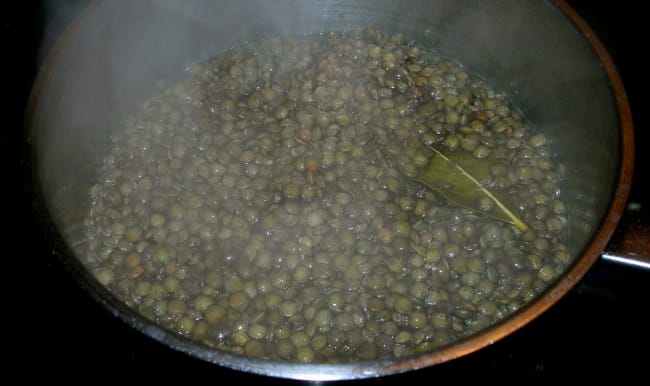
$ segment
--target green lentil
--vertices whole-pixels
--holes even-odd
[[[109,159],[91,190],[93,207],[89,213],[86,264],[100,282],[142,314],[169,329],[236,354],[302,363],[387,359],[430,351],[473,333],[515,312],[545,289],[572,261],[563,243],[568,211],[559,195],[560,167],[553,159],[552,140],[530,128],[503,93],[466,71],[461,65],[430,50],[407,43],[405,37],[368,30],[249,42],[208,59],[168,89],[153,93],[120,134],[126,140],[114,142]],[[531,229],[522,235],[515,227],[472,210],[455,208],[445,198],[413,180],[433,157],[431,147],[472,157],[485,165],[485,185],[512,196],[513,208]],[[482,195],[475,204],[480,211],[492,213],[496,202]],[[202,103],[187,102],[199,94]]]

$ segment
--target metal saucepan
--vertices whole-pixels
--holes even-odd
[[[135,329],[174,348],[215,364],[253,373],[290,378],[320,380],[368,378],[412,370],[441,363],[474,352],[512,333],[544,312],[576,284],[604,250],[621,217],[631,183],[633,158],[633,133],[631,115],[623,87],[607,53],[583,21],[562,1],[396,1],[273,1],[242,0],[235,2],[210,1],[178,2],[169,0],[143,1],[133,2],[104,1],[93,4],[69,29],[47,57],[35,85],[27,117],[35,180],[47,219],[46,228],[56,241],[56,249],[90,294]],[[389,33],[399,32],[425,46],[435,47],[505,89],[514,90],[513,98],[527,116],[556,146],[558,157],[566,167],[566,182],[563,193],[569,208],[569,248],[576,261],[546,292],[511,317],[469,338],[434,352],[401,359],[342,364],[293,364],[248,358],[210,349],[168,331],[134,312],[97,282],[74,255],[77,245],[83,242],[81,219],[88,207],[90,185],[101,157],[111,145],[107,133],[126,117],[158,79],[173,76],[192,63],[213,53],[269,33],[298,34],[358,28],[369,25]]]

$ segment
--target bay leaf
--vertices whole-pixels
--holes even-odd
[[[480,183],[489,177],[491,165],[497,160],[492,156],[482,159],[475,158],[470,152],[458,151],[444,153],[436,148],[430,147],[436,153],[427,166],[421,169],[414,179],[441,194],[451,204],[480,212],[497,219],[514,225],[524,233],[529,228],[509,209],[513,207],[511,197],[505,192],[495,190],[491,192]],[[480,200],[490,199],[494,203],[493,208],[488,211],[481,210]]]

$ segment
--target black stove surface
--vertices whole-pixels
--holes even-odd
[[[52,2],[74,9],[78,1],[57,1],[23,2],[0,14],[4,54],[2,60],[3,132],[0,138],[0,165],[4,182],[2,186],[2,212],[6,221],[2,231],[3,252],[0,256],[0,329],[3,335],[0,344],[5,355],[0,362],[3,374],[21,382],[44,378],[48,381],[113,382],[143,381],[153,384],[187,384],[197,381],[215,384],[231,381],[271,384],[298,383],[290,381],[242,373],[205,363],[175,351],[139,333],[108,312],[79,287],[45,241],[30,210],[31,199],[23,184],[24,163],[21,159],[22,122],[26,99],[37,68],[37,47],[41,40],[44,10]],[[350,382],[358,384],[401,384],[439,381],[538,384],[544,384],[576,378],[595,379],[615,376],[619,381],[645,375],[649,362],[643,353],[650,345],[650,324],[646,315],[650,290],[650,271],[631,268],[600,260],[576,287],[548,311],[522,329],[494,344],[471,355],[426,369],[388,377]],[[643,60],[645,17],[641,9],[644,2],[625,2],[570,0],[571,4],[591,26],[610,52],[624,81],[633,111],[637,136],[637,163],[631,201],[647,206],[650,202],[642,165],[647,164],[648,155],[642,147],[650,143],[647,132],[648,115],[643,112],[647,76]]]

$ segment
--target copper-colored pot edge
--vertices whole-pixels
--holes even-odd
[[[619,172],[619,178],[609,210],[593,241],[576,262],[558,281],[553,287],[525,309],[481,334],[457,343],[439,351],[406,360],[359,363],[341,367],[342,372],[320,379],[348,379],[387,375],[418,369],[445,362],[470,354],[496,342],[518,330],[546,311],[576,285],[595,263],[607,246],[622,217],[631,187],[634,162],[634,136],[632,114],[623,83],[609,54],[602,43],[583,19],[563,0],[552,0],[555,4],[576,26],[591,45],[600,60],[609,79],[615,98],[620,120],[622,157]],[[75,35],[104,2],[98,0],[93,7],[82,12],[82,16],[64,35],[52,51],[60,54],[67,45],[70,38]],[[38,97],[47,83],[50,72],[46,71],[37,80],[29,102],[26,117],[26,128],[32,128],[31,118],[38,109]],[[308,366],[296,366],[294,375],[285,374],[292,378],[307,379],[306,374],[317,367]],[[59,59],[59,54],[49,55],[43,66],[51,68]],[[188,346],[173,336],[170,341],[178,343],[177,349],[188,351]]]

